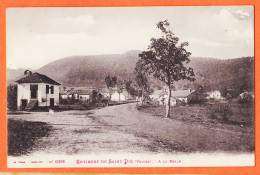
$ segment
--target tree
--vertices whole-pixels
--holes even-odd
[[[105,81],[107,88],[110,88],[112,85],[112,81],[109,75],[105,77]]]
[[[142,69],[141,66],[143,65],[139,65],[139,62],[137,62],[135,70],[135,80],[138,87],[138,96],[137,105],[138,107],[139,96],[139,92],[141,89],[142,100],[142,104],[143,106],[144,96],[144,92],[147,87],[148,87],[147,84],[148,86],[148,81],[147,77],[145,73]]]
[[[119,95],[119,103],[120,101],[120,95],[123,91],[123,89],[124,89],[122,80],[118,80],[117,83],[117,91]]]
[[[95,90],[93,90],[91,96],[92,105],[93,103],[94,105],[97,101],[98,96],[98,92]]]
[[[126,92],[127,90],[128,95],[128,99],[129,99],[129,95],[131,91],[131,88],[132,80],[130,79],[124,81]]]
[[[115,76],[111,78],[112,84],[111,88],[112,87],[115,87],[117,84],[117,76],[116,78]]]
[[[170,107],[171,87],[173,83],[182,80],[187,79],[185,80],[195,81],[195,75],[191,67],[186,67],[190,61],[189,57],[191,54],[190,52],[186,51],[185,47],[188,46],[188,42],[184,42],[177,46],[179,40],[169,28],[170,24],[166,19],[165,21],[161,21],[157,23],[157,28],[161,29],[162,35],[160,38],[152,38],[151,43],[148,47],[148,51],[144,51],[139,54],[140,59],[137,64],[139,64],[143,71],[144,71],[163,82],[168,86],[168,98],[166,106],[166,117],[170,117]]]
[[[16,110],[17,108],[17,85],[14,85],[10,84],[7,88],[7,105],[8,109],[12,110]]]
[[[105,82],[108,89],[113,88],[114,88],[117,83],[117,77],[113,76],[115,77],[110,77],[109,75],[105,77]],[[111,92],[110,94],[110,99],[111,97]]]

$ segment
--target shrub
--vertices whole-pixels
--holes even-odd
[[[216,105],[214,109],[213,108],[213,112],[209,115],[209,118],[214,119],[219,118],[217,117],[221,117],[224,121],[228,121],[229,116],[232,116],[233,115],[233,111],[232,113],[230,106],[226,105],[224,106],[220,105]]]
[[[253,97],[247,92],[243,92],[245,93],[240,94],[238,98],[238,103],[244,104],[247,103],[252,103],[253,101]]]
[[[12,85],[10,84],[7,88],[7,105],[8,109],[12,110],[16,110],[17,108],[17,85]]]

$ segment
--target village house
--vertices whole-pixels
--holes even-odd
[[[99,93],[102,94],[103,98],[109,99],[112,94],[114,93],[114,91],[112,88],[111,90],[107,88],[103,88],[99,90]]]
[[[68,97],[68,91],[64,90],[60,90],[59,95],[60,93],[60,98],[65,99],[69,98]]]
[[[20,110],[29,110],[35,108],[41,108],[51,107],[51,108],[59,105],[59,88],[60,84],[45,75],[37,73],[33,73],[33,74],[27,76],[16,81],[18,83],[17,88],[17,109]]]
[[[91,96],[92,91],[88,90],[81,90],[78,92],[79,98],[81,101],[86,101],[90,99],[90,94]]]
[[[209,92],[207,93],[207,97],[205,98],[210,99],[223,99],[223,97],[221,95],[220,91],[216,90],[216,91]]]
[[[189,103],[189,102],[197,96],[197,93],[193,90],[187,89],[189,90],[181,90],[171,91],[171,101],[170,99],[171,106],[173,106],[185,104]],[[160,105],[165,105],[167,103],[168,97],[168,92],[164,89],[162,90],[158,90],[154,91],[154,93],[150,95],[151,100],[159,104]]]
[[[172,91],[171,94],[172,102],[170,103],[174,103],[171,105],[180,105],[189,103],[192,100],[197,97],[197,92],[196,94],[195,90],[187,89],[189,90],[182,90]]]
[[[79,91],[77,90],[70,90],[68,94],[69,99],[70,98],[79,99]]]
[[[60,97],[63,99],[72,98],[73,96],[74,99],[78,99],[79,98],[79,94],[78,91],[74,90],[60,90]]]
[[[124,91],[120,93],[119,94],[116,90],[111,96],[111,99],[109,100],[114,101],[126,101],[128,96],[127,92],[125,91]]]
[[[165,89],[161,89],[163,90],[156,90],[150,95],[149,96],[152,101],[156,102],[160,105],[164,105],[164,102],[167,97],[167,93]]]

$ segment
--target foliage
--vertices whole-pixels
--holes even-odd
[[[105,82],[108,88],[110,88],[111,86],[111,88],[115,87],[115,86],[117,83],[117,77],[113,76],[115,77],[110,77],[109,75],[105,77]]]
[[[90,94],[91,102],[94,104],[97,102],[98,92],[95,90],[93,90],[91,96]]]
[[[69,104],[69,99],[65,99],[61,98],[59,100],[59,104],[64,104],[65,105]]]
[[[12,110],[16,110],[17,108],[17,85],[14,85],[10,84],[7,88],[7,105],[8,109]]]
[[[180,80],[184,80],[195,81],[193,69],[185,66],[190,62],[189,56],[192,54],[190,52],[186,51],[185,47],[188,46],[188,42],[184,42],[178,45],[179,38],[175,36],[173,32],[169,28],[170,23],[166,19],[165,21],[161,21],[157,23],[157,27],[161,30],[163,36],[157,39],[155,38],[151,38],[151,43],[148,47],[148,51],[144,51],[139,54],[140,60],[137,62],[136,67],[144,72],[151,74],[156,78],[165,83],[168,87],[169,91],[168,96],[168,100],[166,117],[170,117],[170,109],[171,85],[175,82]]]
[[[220,92],[222,97],[226,97],[228,93],[228,90],[225,86],[220,88]]]
[[[128,79],[124,81],[126,91],[127,91],[129,95],[130,93],[132,82],[132,80],[130,79]]]
[[[118,93],[122,93],[122,92],[124,88],[124,84],[122,80],[118,80],[117,83],[117,89]]]
[[[238,103],[245,104],[251,104],[252,103],[254,99],[253,98],[248,92],[245,92],[241,94],[240,95],[238,98]]]
[[[218,118],[219,115],[224,121],[228,121],[230,116],[234,115],[233,114],[233,113],[230,106],[226,105],[222,106],[224,105],[220,105],[216,104],[215,108],[214,108],[212,113],[210,114],[209,118],[214,119]]]
[[[190,61],[189,57],[191,53],[186,51],[185,46],[189,46],[187,42],[182,43],[178,46],[177,46],[179,38],[175,36],[169,28],[170,23],[166,20],[157,23],[157,27],[162,31],[163,36],[157,39],[153,38],[151,39],[151,43],[148,48],[148,51],[144,51],[139,55],[140,59],[137,64],[145,71],[162,81],[168,85],[171,85],[173,82],[186,79],[191,81],[195,81],[193,69],[189,67],[189,68],[185,67],[184,63],[188,64]]]
[[[147,75],[146,74],[142,69],[141,65],[137,63],[136,65],[135,72],[135,81],[138,87],[137,94],[138,98],[141,97],[142,97],[142,104],[143,106],[144,98],[148,96],[146,95],[148,91],[149,88]]]
[[[135,73],[136,77],[135,75],[135,80],[137,84],[138,88],[142,89],[146,87],[147,87],[148,81],[146,74],[139,69],[138,67],[139,65],[137,64]]]

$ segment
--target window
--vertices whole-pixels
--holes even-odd
[[[51,86],[51,94],[54,94],[54,86]]]
[[[46,85],[46,94],[50,93],[49,92],[49,85]]]
[[[50,94],[48,93],[54,94],[54,86],[46,85],[46,94]]]

